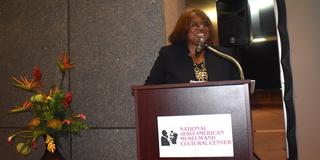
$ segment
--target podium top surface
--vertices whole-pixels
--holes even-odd
[[[249,84],[250,92],[252,92],[254,91],[255,81],[253,80],[229,80],[227,81],[212,81],[208,82],[190,83],[186,83],[168,84],[148,85],[135,85],[131,86],[131,89],[134,90],[143,90],[158,89],[162,89],[177,88],[196,87],[200,87],[215,86],[232,85]]]

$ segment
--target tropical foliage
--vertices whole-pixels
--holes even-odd
[[[61,74],[61,81],[60,85],[51,87],[47,93],[43,92],[44,86],[42,82],[42,73],[39,67],[35,66],[32,72],[32,78],[28,79],[25,75],[18,78],[12,77],[13,82],[12,85],[18,88],[31,93],[32,95],[23,103],[14,107],[8,111],[8,114],[25,113],[31,113],[33,117],[28,124],[27,129],[17,131],[9,135],[8,141],[11,145],[15,141],[17,141],[16,148],[19,153],[23,155],[29,155],[33,149],[37,149],[39,138],[43,138],[48,150],[52,153],[55,152],[58,141],[61,136],[66,136],[70,134],[79,134],[80,130],[88,128],[84,121],[87,117],[83,114],[74,114],[71,108],[72,96],[72,92],[62,90],[63,83],[66,72],[75,66],[70,62],[70,58],[65,53],[62,58],[56,62]]]

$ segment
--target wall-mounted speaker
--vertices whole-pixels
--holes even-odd
[[[250,45],[250,19],[248,15],[248,5],[247,0],[218,0],[217,3],[218,26],[219,38],[219,45],[229,47],[246,46]]]

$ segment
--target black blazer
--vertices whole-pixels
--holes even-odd
[[[150,72],[150,73],[145,82],[145,84],[160,84],[183,83],[188,83],[192,80],[196,80],[192,59],[189,55],[188,57],[189,51],[186,44],[175,44],[167,46],[161,48],[158,56]],[[236,70],[235,66],[230,62],[220,57],[208,50],[205,50],[205,59],[206,67],[208,74],[208,80],[211,81],[232,80],[239,79],[239,74]],[[225,52],[227,48],[218,48],[223,52]]]

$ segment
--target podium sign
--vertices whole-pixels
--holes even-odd
[[[152,85],[148,86],[132,86],[135,101],[136,121],[137,149],[137,160],[171,160],[176,157],[182,160],[210,160],[214,159],[223,160],[249,160],[253,159],[252,135],[251,120],[251,112],[249,102],[249,90],[250,80],[243,80],[239,81],[225,81],[185,84]],[[190,135],[201,131],[208,132],[213,132],[216,136],[201,137],[206,141],[190,140],[193,138],[201,138]],[[164,146],[161,143],[162,134],[167,134],[167,142],[163,141]],[[177,136],[176,146],[170,139],[170,133],[172,137]],[[162,133],[163,130],[168,133]],[[194,144],[202,144],[196,146]],[[214,146],[220,146],[219,148]]]
[[[163,157],[234,157],[233,148],[232,129],[231,118],[231,114],[214,114],[210,115],[172,116],[158,116],[158,130],[159,146],[160,158]]]

